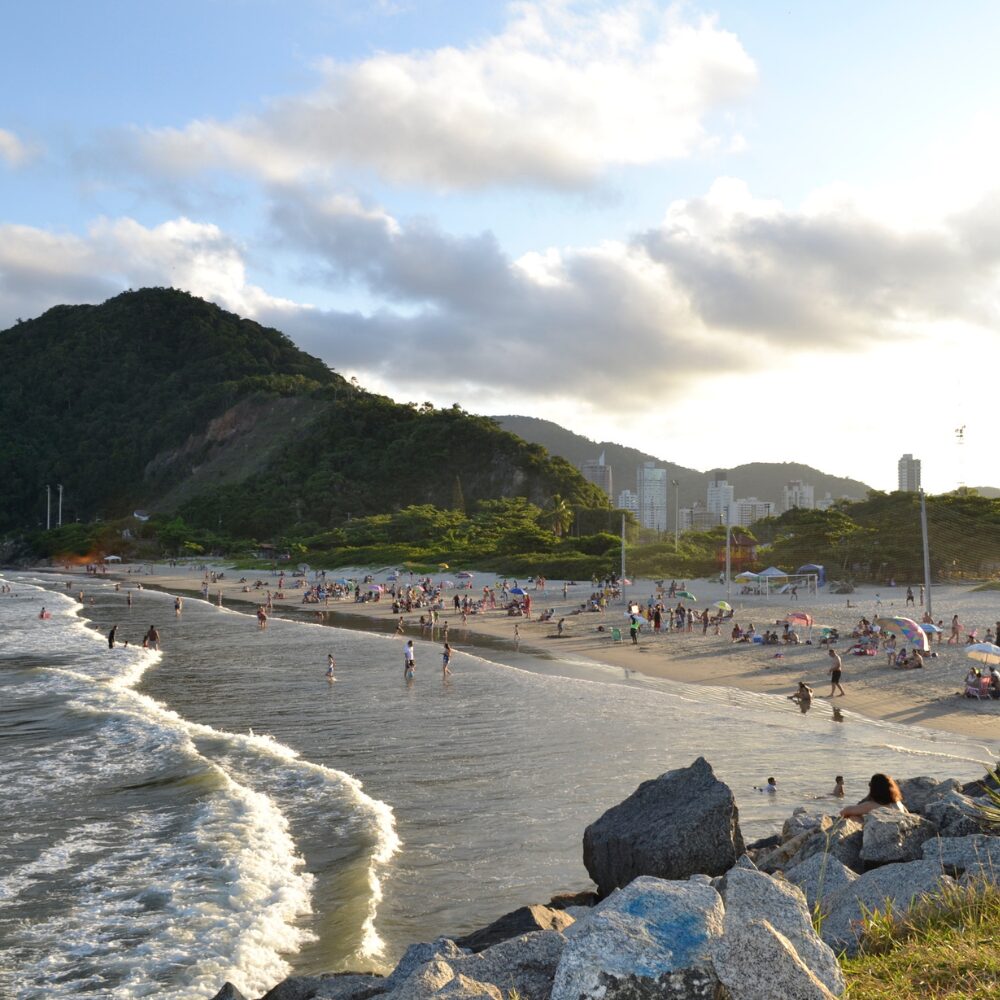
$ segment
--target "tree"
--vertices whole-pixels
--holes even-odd
[[[561,537],[573,525],[574,513],[569,504],[558,494],[554,494],[547,508],[543,511],[541,520],[557,537]]]

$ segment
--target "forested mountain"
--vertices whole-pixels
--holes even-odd
[[[0,334],[0,531],[45,526],[45,485],[64,485],[64,521],[119,517],[139,505],[155,513],[181,513],[191,522],[246,537],[281,530],[320,531],[348,517],[389,511],[408,504],[431,503],[446,508],[487,498],[519,495],[544,506],[554,494],[584,506],[606,506],[606,500],[567,463],[458,408],[443,411],[397,404],[353,385],[282,335],[180,291],[145,289],[120,295],[98,306],[60,306]]]
[[[705,505],[708,484],[715,474],[715,469],[703,472],[678,465],[637,449],[606,441],[596,442],[568,430],[550,421],[524,416],[507,415],[492,417],[502,427],[529,441],[542,445],[549,453],[563,457],[576,467],[604,452],[606,463],[612,466],[614,494],[624,489],[636,490],[636,467],[647,461],[654,461],[679,483],[679,498],[681,507],[690,507],[695,500]],[[865,498],[870,487],[860,481],[829,475],[807,465],[796,463],[749,463],[722,471],[722,477],[734,486],[736,498],[755,496],[763,500],[774,500],[780,509],[783,487],[789,480],[800,480],[814,486],[816,500],[822,499],[828,493],[835,498],[846,496],[858,499]]]

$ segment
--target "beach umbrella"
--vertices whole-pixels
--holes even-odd
[[[511,588],[508,592],[513,595],[520,596],[525,595],[526,591],[519,587],[514,587],[516,588]]]
[[[758,579],[758,575],[750,571],[744,571],[734,577],[735,581],[740,582],[751,582]]]
[[[732,611],[732,606],[728,602],[724,601],[718,601],[713,606],[723,611]]]
[[[936,625],[931,623],[921,623],[921,627],[924,632],[928,634],[934,634],[944,631]]]
[[[474,575],[470,572],[466,571],[459,571],[456,575],[457,578],[462,579],[472,579]]]
[[[930,647],[926,634],[918,623],[911,619],[901,616],[875,618],[874,624],[878,625],[883,630],[895,635],[904,641],[909,643],[922,652],[929,652]]]
[[[797,625],[811,628],[813,624],[813,620],[812,616],[804,612],[790,612],[785,619],[785,623],[792,625]]]
[[[984,642],[972,644],[966,647],[965,651],[967,656],[978,661],[988,665],[996,664],[1000,664],[1000,646]]]
[[[689,591],[685,590],[677,591],[676,597],[683,598],[692,601],[697,601],[697,597]]]

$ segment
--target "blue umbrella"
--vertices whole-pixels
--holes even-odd
[[[525,595],[526,591],[520,587],[516,587],[509,590],[509,593],[513,595],[521,596]]]

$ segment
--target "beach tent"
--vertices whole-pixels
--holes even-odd
[[[734,580],[739,583],[751,583],[758,580],[758,574],[748,571],[744,571],[735,576]]]
[[[817,586],[820,587],[824,586],[826,582],[825,573],[825,567],[817,564],[805,564],[796,570],[796,575],[808,575],[813,574],[817,576]]]
[[[759,574],[760,577],[772,579],[780,578],[784,579],[788,577],[788,574],[773,566],[766,569]]]
[[[105,556],[103,561],[107,563],[110,562],[122,562],[121,557],[114,555]]]

